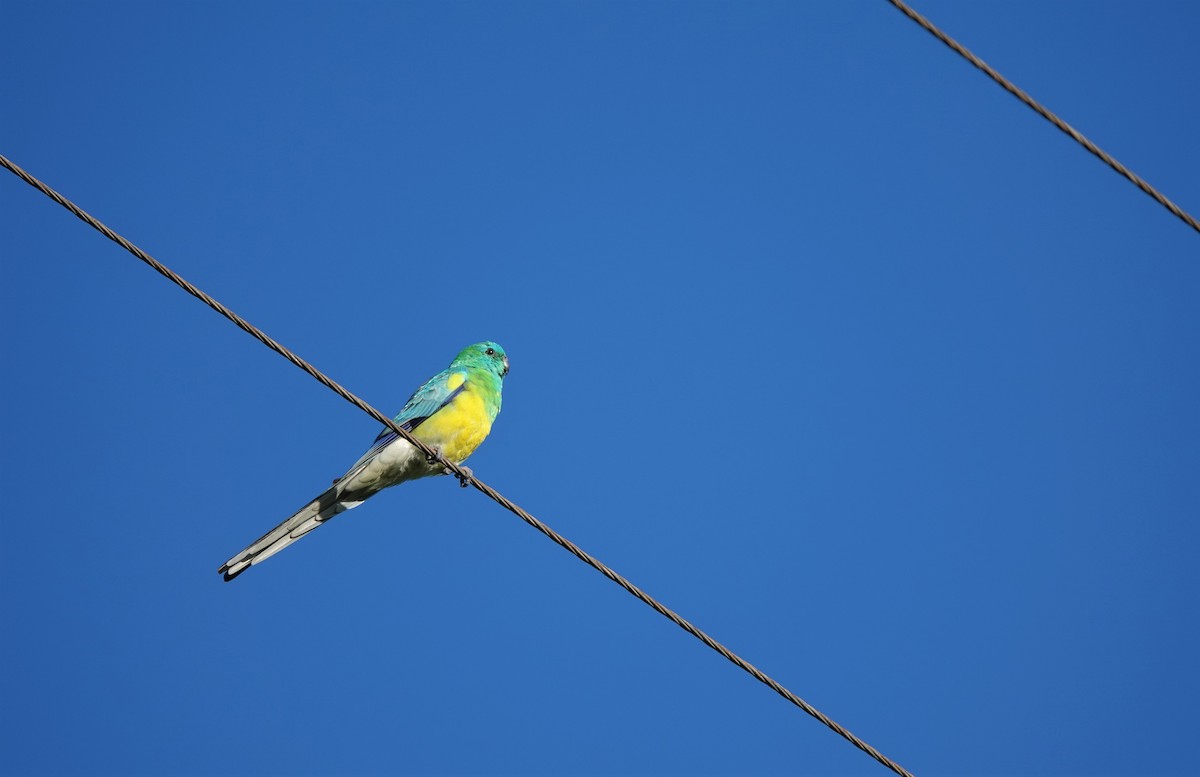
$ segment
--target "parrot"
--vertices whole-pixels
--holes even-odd
[[[461,466],[488,435],[501,407],[502,383],[509,370],[509,359],[501,345],[487,340],[462,349],[446,369],[427,380],[407,401],[393,421],[438,452],[439,456]],[[416,479],[450,473],[442,461],[431,461],[423,452],[385,426],[368,450],[333,485],[290,517],[223,564],[218,570],[227,582],[291,544],[340,513],[357,506],[380,490]]]

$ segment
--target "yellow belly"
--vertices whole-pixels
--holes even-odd
[[[493,422],[485,403],[475,392],[468,389],[460,394],[450,403],[418,426],[413,432],[417,438],[437,448],[447,458],[459,464],[467,459],[489,434]]]

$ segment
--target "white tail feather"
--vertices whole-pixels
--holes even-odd
[[[381,489],[409,480],[443,473],[443,467],[428,462],[425,456],[404,439],[396,439],[389,444],[363,457],[329,489],[221,566],[219,570],[228,582],[251,566],[275,554],[339,513],[357,506]]]
[[[304,536],[334,516],[361,503],[360,501],[339,501],[339,488],[335,485],[222,565],[219,570],[228,582],[246,569],[268,558]]]

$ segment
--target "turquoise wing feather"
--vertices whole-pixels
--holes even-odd
[[[436,375],[419,388],[408,400],[393,420],[402,428],[410,432],[417,428],[420,424],[450,402],[467,387],[466,370],[447,369]],[[359,465],[373,457],[399,437],[394,431],[386,427],[379,434],[370,448],[349,471],[355,470]],[[449,387],[449,378],[456,373],[462,374],[464,380],[452,391]]]
[[[414,429],[423,421],[446,405],[466,386],[467,370],[454,370],[448,369],[439,373],[428,381],[411,396],[394,419],[397,424],[408,430]],[[463,381],[453,390],[449,389],[449,378],[456,373],[462,375]],[[388,429],[384,429],[379,436],[381,437],[392,431]]]

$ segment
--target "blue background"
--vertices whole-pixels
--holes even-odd
[[[511,353],[504,412],[472,462],[478,475],[917,774],[1194,774],[1199,709],[1200,237],[884,3],[67,3],[3,1],[1,151],[389,414],[466,343],[495,338]],[[0,770],[7,774],[886,774],[877,764],[476,492],[441,478],[389,491],[228,585],[215,568],[328,484],[370,444],[378,425],[10,175],[0,180],[4,522],[0,542]],[[921,1],[919,9],[1193,213],[1200,212],[1197,4]]]

